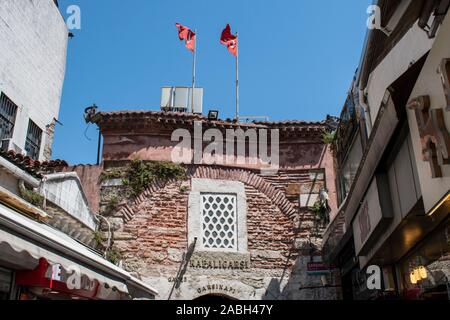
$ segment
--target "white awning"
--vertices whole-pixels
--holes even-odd
[[[61,267],[67,271],[72,270],[77,270],[81,276],[85,276],[92,280],[96,280],[103,285],[107,284],[109,287],[114,288],[124,293],[128,293],[128,289],[125,283],[113,280],[92,270],[52,252],[27,241],[19,237],[0,229],[0,253],[5,254],[10,257],[14,257],[14,253],[18,253],[19,256],[24,259],[27,264],[34,262],[38,265],[40,258],[43,258],[52,265],[61,265]],[[15,263],[20,263],[17,259]]]
[[[51,264],[59,264],[66,270],[74,268],[82,274],[92,280],[96,280],[103,284],[107,284],[111,288],[115,288],[121,292],[125,293],[129,293],[127,285],[153,295],[158,294],[155,290],[134,277],[124,270],[106,260],[95,252],[86,247],[65,234],[42,223],[37,222],[30,219],[1,204],[0,205],[0,251],[2,259],[6,259],[8,256],[16,259],[8,259],[17,264],[21,259],[24,264],[37,266],[39,258],[44,258]]]

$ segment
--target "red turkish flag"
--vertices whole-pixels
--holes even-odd
[[[237,57],[238,53],[238,39],[236,35],[231,34],[231,29],[229,24],[227,24],[227,25],[223,31],[221,36],[220,43],[227,46],[228,50],[233,56]]]
[[[185,40],[187,49],[193,52],[196,50],[196,36],[195,32],[194,32],[188,28],[176,22],[176,26],[178,30],[179,34],[179,38],[181,41]]]

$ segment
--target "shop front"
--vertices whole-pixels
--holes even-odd
[[[9,300],[10,298],[13,281],[13,271],[5,268],[0,267],[0,300]]]
[[[86,275],[81,274],[75,267],[71,270],[67,270],[60,264],[51,265],[45,258],[40,258],[38,267],[34,270],[30,271],[17,271],[15,278],[15,283],[18,288],[18,296],[20,300],[38,299],[63,300],[76,299],[95,300],[123,300],[128,298],[126,294],[127,290],[119,281],[112,287],[107,283],[102,283],[94,277],[90,278]]]
[[[399,263],[399,286],[406,298],[411,299],[450,299],[449,293],[450,259],[449,223],[450,203],[450,68],[450,47],[448,41],[450,34],[450,15],[447,14],[412,93],[407,108],[413,152],[415,157],[423,204],[422,214],[416,216],[416,222],[412,226],[407,234],[420,240]],[[428,232],[423,232],[428,225],[432,229]]]
[[[32,220],[0,203],[0,299],[7,300],[75,300],[79,299],[102,300],[155,299],[156,291],[124,270],[106,260],[100,255],[63,233],[43,223]]]
[[[450,300],[450,217],[434,232],[429,236],[424,239],[415,247],[411,251],[398,265],[399,277],[399,285],[404,299],[421,300]]]

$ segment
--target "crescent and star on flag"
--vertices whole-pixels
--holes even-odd
[[[222,32],[220,41],[223,45],[227,46],[228,50],[233,56],[237,57],[238,53],[238,39],[237,35],[233,35],[231,32],[231,28],[229,24],[228,24]]]
[[[190,29],[176,22],[176,26],[178,30],[178,34],[180,41],[185,41],[185,45],[187,49],[193,52],[196,50],[196,33]]]

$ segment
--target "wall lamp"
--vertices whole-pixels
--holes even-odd
[[[208,114],[208,120],[213,121],[217,121],[219,116],[219,111],[217,110],[210,110]]]

